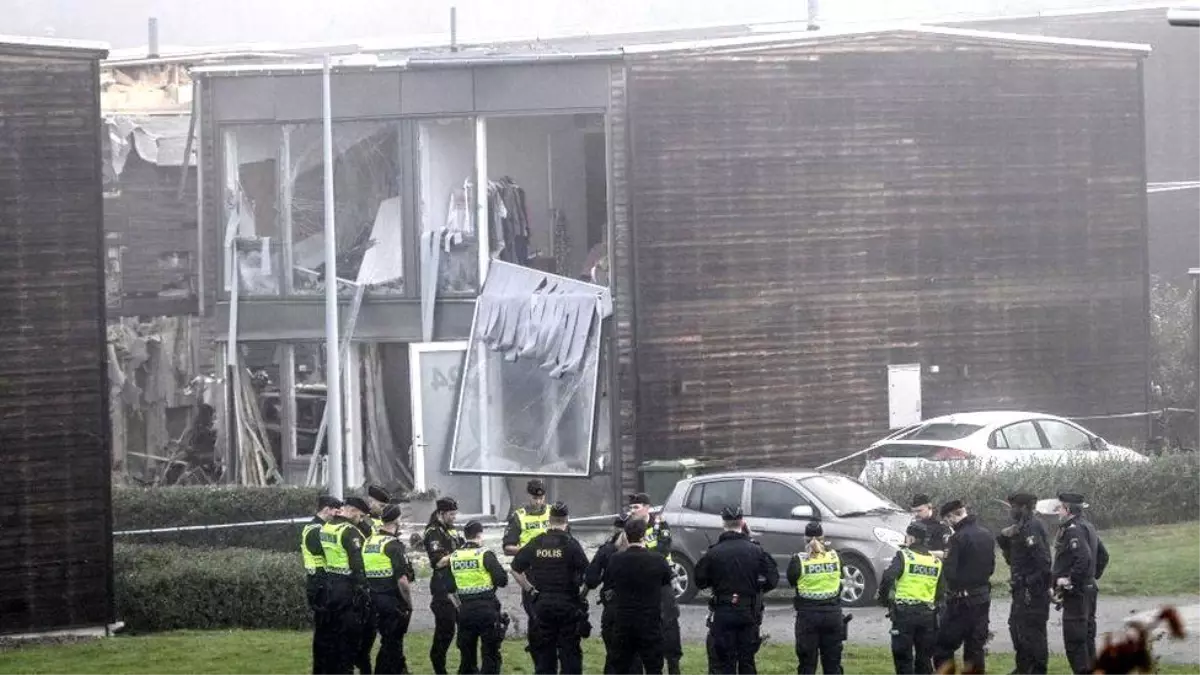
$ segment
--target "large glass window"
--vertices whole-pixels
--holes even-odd
[[[418,145],[420,173],[421,234],[419,240],[419,261],[422,277],[421,289],[435,286],[439,295],[473,295],[478,291],[479,273],[479,248],[475,190],[475,122],[470,117],[421,121],[418,126]]]
[[[239,126],[226,130],[224,146],[225,159],[226,269],[237,273],[240,296],[316,295],[324,292],[324,160],[322,124],[315,124]],[[404,292],[403,220],[400,122],[338,122],[333,127],[335,216],[337,247],[337,274],[343,295],[353,295],[355,283],[364,285],[369,293],[395,294]],[[226,276],[227,291],[232,277]]]

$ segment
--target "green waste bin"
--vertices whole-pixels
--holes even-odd
[[[638,469],[642,479],[643,490],[649,495],[654,504],[659,505],[663,504],[673,490],[678,481],[698,475],[707,467],[708,463],[696,459],[687,458],[674,460],[655,460],[643,462]]]

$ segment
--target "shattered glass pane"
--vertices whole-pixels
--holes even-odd
[[[450,464],[451,471],[474,473],[573,476],[582,477],[591,475],[597,411],[603,288],[497,261],[493,263],[479,301],[465,367]]]
[[[423,121],[419,123],[419,143],[421,218],[420,252],[419,257],[423,288],[436,280],[437,295],[474,295],[478,286],[478,248],[476,216],[474,206],[475,137],[473,120],[468,118],[453,118]]]

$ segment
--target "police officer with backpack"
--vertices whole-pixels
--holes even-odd
[[[928,549],[928,529],[917,520],[908,526],[906,532],[906,543],[897,553],[881,580],[878,592],[878,604],[890,608],[889,615],[892,621],[891,646],[896,674],[903,675],[912,673],[925,674],[933,672],[933,657],[937,636],[937,613],[936,604],[943,562]]]
[[[806,526],[805,535],[808,539],[807,551],[794,555],[786,572],[789,585],[795,589],[794,605],[796,610],[795,635],[795,647],[798,660],[797,672],[801,675],[816,673],[819,656],[823,674],[842,673],[841,659],[843,643],[846,638],[846,627],[841,606],[842,576],[840,555],[824,542],[821,523],[813,521]]]

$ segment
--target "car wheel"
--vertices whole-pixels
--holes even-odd
[[[670,565],[674,574],[672,580],[672,586],[678,603],[686,603],[692,600],[698,592],[695,581],[694,565],[685,558],[676,553],[672,555]]]
[[[841,598],[845,606],[852,607],[862,607],[869,606],[874,603],[877,590],[877,582],[873,568],[860,557],[853,555],[842,556],[842,593]]]

